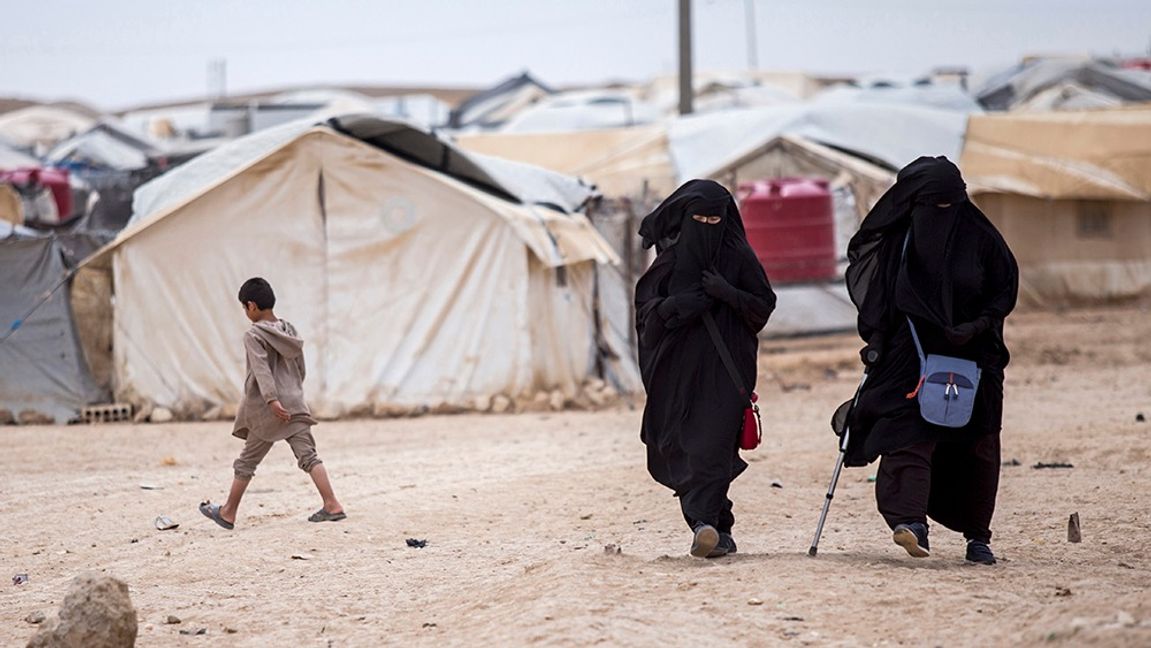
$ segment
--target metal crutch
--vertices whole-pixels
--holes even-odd
[[[835,466],[812,543],[807,554],[812,557],[816,557],[818,544],[824,527],[836,486],[842,470],[849,441],[850,433],[850,425],[846,424],[841,439],[838,457]],[[851,408],[848,412],[848,417],[857,404],[868,375],[866,370],[862,377],[852,402]]]

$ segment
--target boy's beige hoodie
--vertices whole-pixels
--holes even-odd
[[[237,412],[233,435],[246,440],[250,433],[260,440],[271,442],[285,439],[299,429],[299,424],[313,425],[317,422],[312,418],[304,398],[303,383],[306,373],[303,351],[303,342],[292,325],[283,319],[272,322],[262,321],[254,324],[245,334],[243,340],[246,356],[247,372],[244,385],[244,393]],[[277,399],[291,416],[290,422],[283,422],[274,415],[268,404]]]

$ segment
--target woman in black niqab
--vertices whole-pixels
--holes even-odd
[[[728,498],[729,485],[748,465],[738,456],[738,441],[746,400],[740,396],[704,324],[703,315],[710,312],[746,386],[754,386],[757,372],[758,336],[774,308],[776,299],[763,269],[747,241],[739,211],[731,194],[716,182],[695,179],[680,187],[643,220],[640,231],[645,247],[656,246],[658,257],[636,285],[636,302],[640,368],[648,397],[640,435],[647,448],[649,472],[656,481],[672,489],[679,498],[683,515],[693,533],[692,556],[713,557],[734,552],[732,503]]]
[[[967,537],[969,560],[991,564],[995,560],[989,546],[998,477],[1004,370],[1011,358],[1003,339],[1003,323],[1017,301],[1018,269],[1010,249],[994,226],[968,198],[959,169],[944,157],[922,157],[900,171],[894,186],[879,200],[849,244],[846,279],[850,295],[859,312],[858,329],[866,345],[860,354],[868,368],[868,379],[848,417],[852,432],[845,463],[861,467],[881,457],[876,486],[877,506],[894,533],[894,540],[915,556],[928,555],[927,516]],[[971,422],[961,429],[944,428],[924,422],[913,394],[919,379],[919,360],[907,320],[914,322],[925,352],[975,360],[982,372]]]

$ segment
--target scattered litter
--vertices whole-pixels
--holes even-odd
[[[788,621],[803,622],[804,618],[803,617],[795,616],[786,616],[781,620]]]
[[[291,555],[291,559],[296,560],[310,560],[314,557],[310,554],[306,553],[297,553]]]
[[[1073,464],[1065,462],[1038,462],[1032,467],[1035,469],[1052,469],[1073,468]]]
[[[1135,421],[1139,423],[1143,423],[1146,422],[1146,418],[1144,414],[1142,412],[1138,412],[1135,417]]]
[[[130,540],[130,544],[135,544],[139,543],[139,539],[137,538],[133,538],[131,539]]]
[[[580,515],[580,520],[589,520],[592,518],[593,514],[590,513],[586,514]]]
[[[427,539],[421,539],[409,538],[405,540],[407,546],[411,548],[422,548],[426,547],[427,543]]]
[[[21,585],[27,583],[29,580],[28,574],[24,573],[20,573],[15,575],[14,575],[12,579],[13,585]]]
[[[430,622],[426,622],[422,624],[423,629],[424,628],[436,628],[438,624]]]
[[[198,628],[196,629],[183,629],[179,630],[179,634],[184,635],[198,636],[199,635],[207,635],[207,628]]]
[[[1068,542],[1075,543],[1080,543],[1082,539],[1079,515],[1076,511],[1069,516],[1067,531],[1067,536]]]
[[[239,631],[238,630],[229,626],[225,626],[223,629],[226,634],[235,634]]]
[[[870,483],[875,483],[877,479],[877,475],[871,475],[867,477],[867,482]]]
[[[773,488],[777,488],[781,489],[783,488],[783,484],[781,481],[777,480],[773,480],[770,485]]]
[[[1068,597],[1072,595],[1072,592],[1070,588],[1058,586],[1056,588],[1055,597]]]
[[[174,522],[171,518],[165,515],[160,515],[154,519],[154,525],[156,529],[162,531],[175,529],[179,527],[179,523]]]
[[[619,545],[613,544],[608,544],[604,546],[604,553],[608,555],[618,555],[622,553],[622,549]]]
[[[1008,461],[1003,461],[1001,465],[1006,466],[1017,467],[1023,464],[1017,458],[1013,458]]]
[[[163,487],[157,485],[144,483],[139,485],[139,488],[143,490],[163,490]]]
[[[178,617],[174,615],[168,615],[165,621],[165,624],[179,624],[183,621]]]
[[[1127,563],[1123,562],[1119,562],[1117,565],[1122,568],[1129,569],[1135,569],[1135,567]]]
[[[37,625],[42,623],[47,619],[44,613],[40,611],[33,611],[27,615],[24,619],[24,621],[30,624]]]
[[[166,456],[161,459],[161,465],[166,466],[174,466],[178,465],[176,458],[172,456]]]
[[[751,598],[746,602],[750,606],[759,606],[763,605],[764,601],[758,598]]]

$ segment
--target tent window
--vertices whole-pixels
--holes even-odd
[[[1088,239],[1107,239],[1112,238],[1111,208],[1106,201],[1079,201],[1077,217],[1077,229],[1079,238]]]

